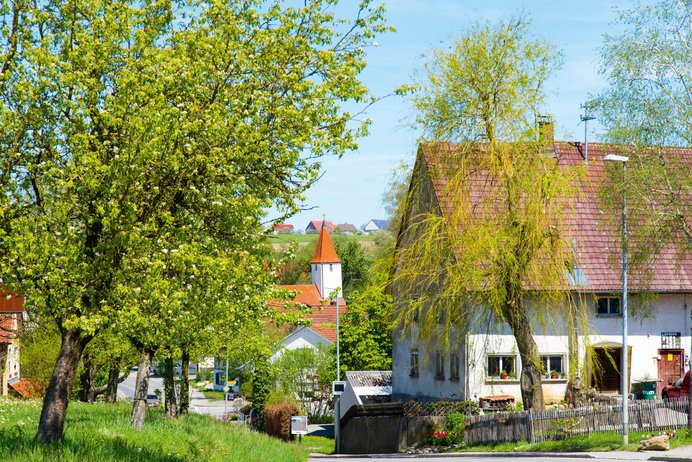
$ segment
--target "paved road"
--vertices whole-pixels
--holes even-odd
[[[190,412],[205,414],[220,418],[226,413],[237,412],[239,407],[243,406],[246,403],[240,400],[228,401],[225,406],[223,400],[218,400],[214,401],[206,399],[202,393],[191,387],[190,402]],[[130,398],[134,397],[134,390],[137,372],[133,371],[118,387],[118,392],[121,397]],[[149,379],[148,400],[153,405],[156,401],[155,389],[163,390],[163,380],[160,376],[154,375],[150,375]],[[191,376],[190,379],[195,378]]]
[[[564,462],[568,461],[591,462],[605,462],[638,460],[665,461],[675,462],[692,461],[692,446],[686,446],[663,452],[642,452],[624,451],[577,453],[564,453],[557,455],[548,455],[544,453],[522,454],[472,454],[468,453],[448,454],[429,454],[420,456],[407,454],[350,456],[318,456],[310,457],[309,462],[362,462],[373,459],[385,460],[389,462],[407,462],[418,460],[432,462],[484,462],[499,461],[522,462]]]
[[[136,380],[137,371],[132,371],[126,379],[118,385],[118,393],[121,397],[133,399]],[[148,398],[150,402],[156,397],[155,392],[156,389],[163,390],[163,380],[161,377],[154,375],[150,375],[149,379]]]

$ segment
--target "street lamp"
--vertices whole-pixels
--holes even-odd
[[[628,445],[628,367],[627,336],[627,317],[628,313],[627,296],[627,230],[626,207],[626,163],[630,158],[613,154],[609,154],[604,157],[604,161],[613,162],[618,162],[622,164],[623,201],[622,210],[622,331],[621,374],[622,404],[622,443],[624,447]]]

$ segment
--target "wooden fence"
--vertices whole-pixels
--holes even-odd
[[[560,440],[576,436],[607,432],[618,431],[622,429],[622,406],[607,405],[540,412],[518,412],[512,413],[500,412],[478,416],[470,416],[465,419],[465,440],[466,444],[481,443],[497,443],[524,440],[532,443],[549,440]],[[630,431],[657,431],[687,427],[689,403],[685,398],[666,401],[659,400],[637,401],[630,402],[629,409],[628,427]]]

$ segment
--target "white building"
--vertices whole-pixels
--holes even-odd
[[[604,155],[618,150],[618,146],[590,143],[584,194],[578,199],[570,219],[575,255],[574,267],[567,278],[574,298],[578,298],[588,311],[588,332],[581,330],[578,339],[578,371],[582,387],[592,387],[603,393],[620,393],[622,334],[620,243],[619,230],[607,225],[598,204],[598,188],[604,178]],[[459,345],[447,350],[434,340],[425,341],[418,336],[418,324],[414,323],[409,332],[399,328],[394,332],[392,385],[394,398],[427,400],[444,399],[475,399],[490,395],[510,395],[521,401],[520,380],[521,364],[516,343],[506,323],[488,323],[486,328],[467,331]],[[652,271],[647,279],[631,273],[628,341],[630,393],[634,382],[645,379],[659,380],[659,389],[682,376],[689,358],[692,339],[692,256],[688,253],[680,258],[674,249],[665,249],[653,265]],[[558,317],[553,324],[542,330],[537,321],[533,331],[541,360],[548,375],[541,379],[546,402],[564,399],[569,368],[568,340],[563,321]],[[440,161],[422,144],[412,178],[420,185],[415,190],[419,196],[405,216],[403,230],[397,245],[401,247],[415,237],[406,233],[406,220],[418,213],[431,210],[447,215],[452,203],[444,187],[449,181],[435,163]],[[581,147],[575,143],[556,142],[550,151],[559,162],[571,165],[583,161]],[[692,160],[692,150],[670,149],[669,155],[683,155]],[[395,307],[402,295],[395,286],[393,293]],[[682,204],[692,204],[692,198],[687,197]],[[601,367],[594,367],[594,357],[598,359]],[[640,289],[646,289],[649,297],[644,297]],[[593,354],[587,356],[587,346]]]

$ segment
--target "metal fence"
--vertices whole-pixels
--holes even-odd
[[[427,402],[420,402],[410,401],[403,404],[403,409],[404,415],[409,417],[428,416],[446,416],[451,413],[459,413],[468,414],[470,409],[473,407],[474,414],[478,412],[478,406],[468,401],[449,401]]]
[[[622,428],[622,406],[607,405],[540,412],[519,412],[513,413],[501,412],[478,416],[470,416],[465,419],[465,440],[466,444],[481,443],[496,443],[525,440],[532,443],[549,440],[558,440],[595,433],[618,431]],[[687,425],[689,406],[687,398],[667,401],[658,400],[634,401],[629,404],[629,412],[628,427],[630,431],[656,431],[682,428]]]

